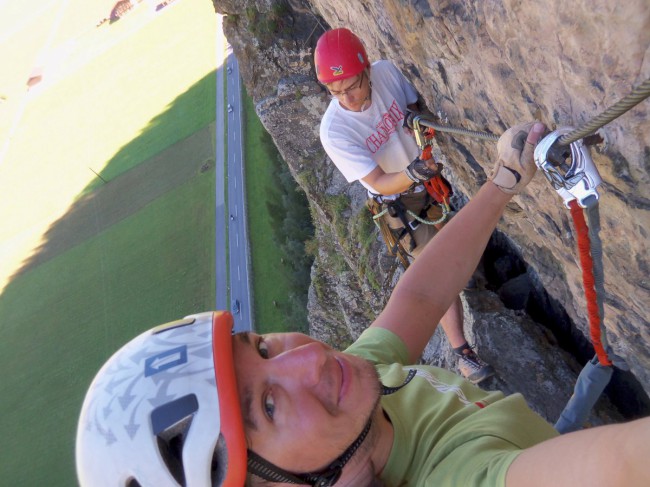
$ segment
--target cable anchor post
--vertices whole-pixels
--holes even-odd
[[[562,146],[560,140],[564,135],[573,131],[573,127],[562,127],[550,133],[541,140],[537,145],[534,152],[535,163],[555,190],[562,198],[567,209],[572,200],[577,200],[580,207],[585,208],[595,200],[599,199],[597,187],[602,183],[602,179],[593,161],[588,147],[582,138],[573,142],[568,146]]]

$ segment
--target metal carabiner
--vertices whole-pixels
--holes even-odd
[[[568,152],[559,151],[558,141],[561,136],[575,130],[570,127],[562,127],[552,132],[542,139],[537,145],[534,152],[535,163],[559,195],[563,198],[565,206],[569,207],[569,201],[576,199],[581,207],[585,208],[587,204],[587,199],[592,196],[598,199],[597,186],[601,184],[602,180],[588,149],[581,139],[570,144],[570,164],[566,160],[564,155],[568,156]],[[553,156],[549,157],[552,152]]]
[[[415,137],[416,143],[421,150],[423,150],[430,144],[427,140],[424,134],[424,131],[420,124],[420,119],[423,117],[420,114],[415,116],[412,120],[413,132]]]

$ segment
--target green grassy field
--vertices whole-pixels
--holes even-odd
[[[86,389],[101,364],[128,339],[156,324],[214,306],[214,197],[215,18],[211,4],[202,0],[183,0],[158,17],[149,18],[143,7],[113,25],[86,30],[63,63],[66,75],[27,95],[25,110],[0,170],[1,271],[7,281],[0,297],[0,366],[4,373],[0,386],[0,427],[12,440],[0,457],[1,485],[23,486],[75,486],[74,445],[77,418]],[[75,20],[63,18],[66,29],[75,29]],[[88,168],[99,172],[109,183],[101,183]],[[43,27],[41,17],[26,26]],[[53,43],[64,42],[60,31]],[[18,251],[30,243],[30,253]]]
[[[202,0],[180,0],[159,16],[152,16],[141,6],[115,24],[95,27],[95,22],[108,13],[114,2],[70,0],[66,4],[75,15],[55,14],[58,3],[41,4],[33,0],[9,0],[0,6],[0,63],[17,61],[14,79],[5,70],[0,75],[0,87],[8,87],[7,111],[0,112],[0,139],[15,125],[13,135],[0,167],[0,311],[0,428],[12,442],[0,456],[1,486],[75,486],[74,447],[77,420],[83,397],[94,374],[110,355],[132,337],[156,324],[214,306],[215,291],[214,262],[215,153],[214,138],[216,21],[211,4]],[[247,178],[257,331],[295,330],[287,315],[291,274],[272,235],[266,204],[272,168],[261,139],[264,130],[246,97]],[[26,76],[39,49],[26,42],[43,43],[48,39],[56,64],[38,87],[21,95]],[[1,15],[21,11],[20,4],[33,10],[24,21],[13,24]],[[23,49],[7,49],[17,38],[24,42]],[[61,24],[57,30],[49,29],[53,21]]]
[[[103,362],[129,338],[157,324],[203,309],[209,309],[214,301],[214,231],[208,233],[213,220],[214,202],[205,199],[214,187],[214,171],[209,171],[198,175],[153,201],[141,210],[64,253],[40,265],[12,282],[0,298],[0,314],[3,323],[0,340],[0,362],[3,369],[1,417],[4,431],[12,438],[12,447],[2,455],[3,482],[7,485],[74,485],[73,455],[76,424],[81,402],[90,381]]]
[[[262,139],[265,129],[256,115],[252,101],[248,95],[243,95],[245,114],[246,140],[245,138],[246,180],[249,232],[253,273],[253,285],[255,316],[255,330],[260,333],[287,331],[295,331],[296,327],[286,319],[287,307],[291,305],[288,299],[290,288],[290,275],[288,267],[283,263],[284,254],[273,238],[273,231],[266,204],[268,198],[274,196],[275,190],[271,185],[273,168],[268,159]]]

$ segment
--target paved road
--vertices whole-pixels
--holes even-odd
[[[240,79],[237,61],[226,41],[220,26],[217,30],[217,61],[216,144],[216,257],[215,261],[216,287],[216,309],[228,309],[233,313],[236,331],[252,330],[252,308],[249,281],[249,257],[244,177],[242,133]],[[227,116],[228,127],[227,140],[227,156],[224,162],[224,115]],[[224,75],[227,81],[227,108],[223,106],[223,85]],[[224,166],[227,172],[227,203],[224,197],[225,191]],[[226,242],[226,228],[229,237]],[[228,303],[228,293],[231,299]]]
[[[237,60],[230,51],[226,60],[227,92],[228,107],[227,111],[228,123],[228,148],[227,161],[228,183],[229,233],[229,256],[231,309],[235,318],[235,327],[236,331],[252,329],[252,307],[249,281],[249,256],[246,201],[243,156],[241,106],[240,79]]]

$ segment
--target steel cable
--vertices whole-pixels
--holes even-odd
[[[609,123],[623,114],[645,99],[650,95],[650,77],[625,97],[602,113],[571,132],[564,135],[557,141],[559,145],[565,146],[596,132],[600,128]],[[498,141],[499,136],[491,133],[472,130],[434,123],[423,114],[419,120],[419,124],[433,129],[442,132],[469,136],[485,140]]]
[[[419,121],[420,125],[428,127],[438,131],[469,136],[481,139],[486,140],[498,141],[499,136],[489,133],[485,132],[475,131],[467,129],[444,125],[437,124],[425,118],[421,118]]]
[[[595,133],[598,129],[625,113],[650,95],[650,78],[634,89],[629,95],[628,95],[599,115],[595,117],[587,123],[571,132],[562,136],[558,141],[558,144],[564,146],[583,138],[588,135]]]

